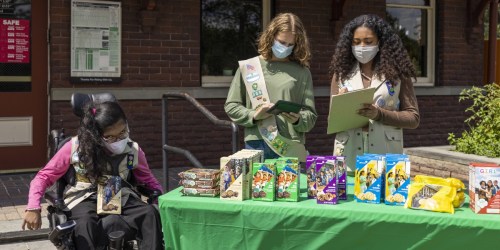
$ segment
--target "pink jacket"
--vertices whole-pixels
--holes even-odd
[[[32,181],[31,180],[27,209],[41,209],[40,201],[48,187],[52,186],[56,181],[64,175],[70,166],[71,143],[66,143],[52,158],[43,169],[40,170]],[[143,150],[139,147],[138,156],[138,164],[132,172],[137,183],[144,183],[148,188],[164,191],[158,180],[153,175],[149,167]]]

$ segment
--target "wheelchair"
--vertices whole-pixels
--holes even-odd
[[[49,205],[47,209],[48,213],[49,227],[49,239],[57,249],[71,250],[76,248],[72,239],[72,233],[76,225],[76,221],[69,220],[65,212],[66,207],[64,203],[63,193],[68,185],[74,186],[76,182],[75,169],[71,166],[66,173],[50,188],[45,192],[44,197]],[[77,117],[82,118],[83,114],[82,108],[90,101],[100,103],[108,101],[116,101],[116,99],[112,94],[108,93],[90,94],[74,93],[71,98],[72,111]],[[127,223],[122,222],[123,230],[111,232],[108,236],[109,242],[109,249],[136,249],[138,240],[125,242],[123,241],[128,229]],[[50,139],[49,155],[51,159],[60,148],[71,140],[71,136],[66,136],[64,128],[52,130],[49,135]],[[152,190],[140,185],[133,185],[138,195],[147,197],[147,203],[152,205],[162,193],[158,190]],[[131,171],[125,183],[134,183],[132,171]],[[106,220],[102,223],[106,226]],[[106,216],[101,220],[105,220]]]

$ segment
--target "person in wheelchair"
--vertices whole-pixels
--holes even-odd
[[[151,190],[157,190],[162,193],[162,187],[150,170],[144,153],[137,143],[129,139],[129,130],[125,113],[117,102],[107,102],[99,103],[91,102],[83,108],[83,115],[77,135],[61,147],[44,168],[40,170],[30,184],[29,199],[22,226],[32,230],[41,228],[41,211],[40,201],[46,190],[67,172],[69,168],[74,168],[76,182],[74,186],[68,186],[64,192],[65,212],[69,220],[76,220],[72,240],[77,249],[105,249],[108,244],[108,234],[117,230],[122,230],[124,225],[128,227],[124,241],[138,239],[139,249],[162,249],[162,233],[159,213],[155,207],[142,201],[140,196],[133,190],[134,186],[127,181],[130,173],[137,184],[142,184]],[[113,183],[118,196],[104,202],[103,194],[108,180],[115,180],[120,178],[122,183]],[[110,207],[114,209],[105,209]]]

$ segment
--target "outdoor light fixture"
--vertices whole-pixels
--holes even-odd
[[[158,0],[138,0],[140,4],[140,9],[138,15],[139,15],[139,19],[142,29],[143,32],[151,32],[151,31],[156,24],[158,15],[157,6],[157,4]]]

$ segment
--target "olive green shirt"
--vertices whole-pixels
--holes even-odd
[[[275,116],[279,133],[285,137],[301,143],[305,145],[305,133],[310,131],[314,126],[317,119],[317,114],[314,103],[314,97],[311,74],[308,68],[303,67],[294,62],[268,62],[261,58],[260,61],[267,89],[269,96],[270,102],[275,103],[279,100],[285,100],[301,104],[308,107],[300,111],[300,119],[295,125],[288,122],[280,115]],[[252,119],[256,110],[252,108],[251,102],[243,81],[240,70],[238,69],[232,81],[224,107],[225,111],[232,121],[244,127],[244,141],[263,140],[259,132],[257,126]]]

